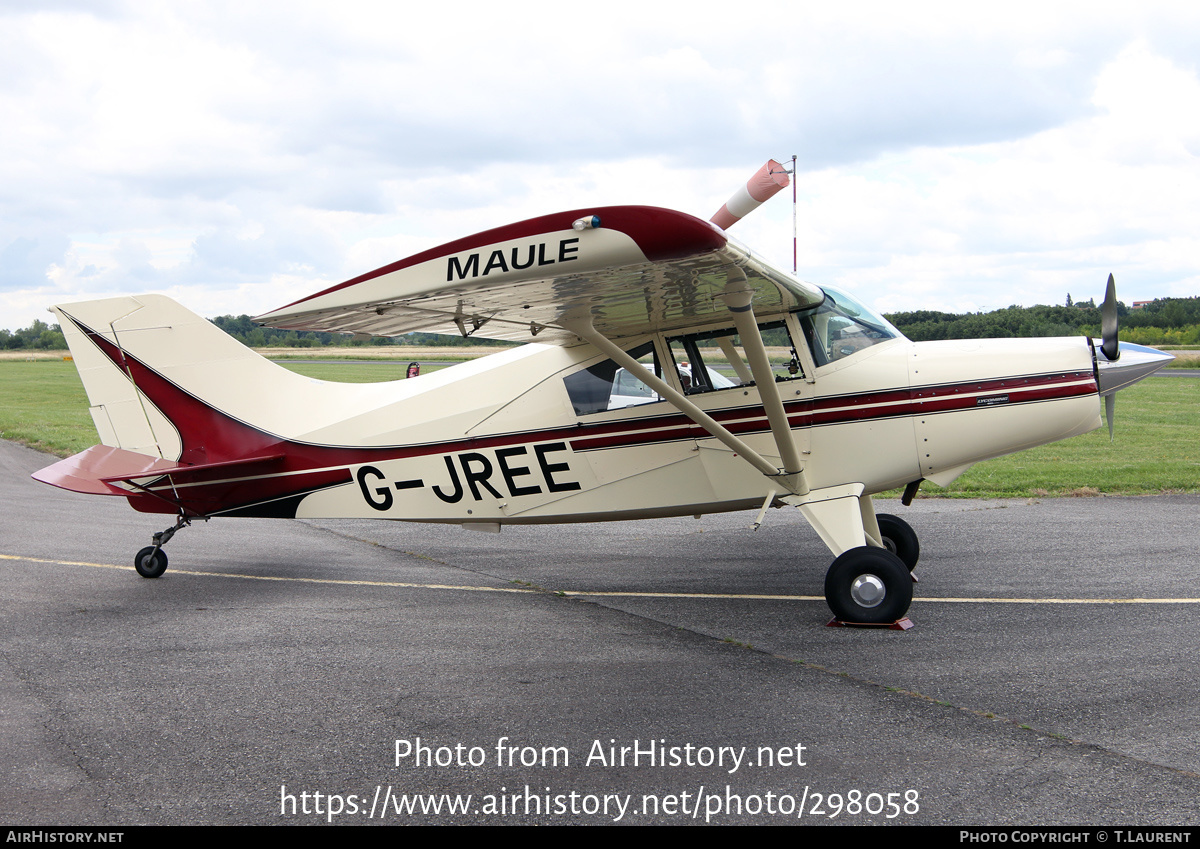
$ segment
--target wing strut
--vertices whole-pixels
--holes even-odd
[[[803,463],[793,437],[790,426],[752,307],[753,290],[740,269],[731,269],[724,295],[724,300],[732,315],[769,423],[781,458],[784,464],[784,474],[794,479],[796,486],[789,489],[796,494],[803,495],[809,492],[803,473]]]
[[[594,328],[590,314],[578,319],[559,322],[563,327],[596,347],[656,392],[692,421],[728,447],[789,493],[802,496],[808,494],[808,487],[802,471],[790,472],[782,471],[701,409]],[[771,389],[775,388],[773,377],[770,381]],[[762,343],[755,327],[755,337]]]

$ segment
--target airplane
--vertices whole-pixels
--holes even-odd
[[[623,520],[757,509],[756,530],[770,507],[796,507],[834,555],[823,586],[836,622],[905,627],[920,548],[916,531],[900,517],[877,513],[871,496],[901,487],[908,506],[925,480],[944,487],[977,462],[1098,429],[1103,397],[1111,429],[1114,393],[1167,364],[1170,354],[1118,342],[1115,285],[1109,276],[1100,341],[1082,337],[911,342],[886,320],[844,292],[798,280],[731,239],[724,230],[788,182],[782,166],[771,160],[710,221],[668,209],[632,205],[579,209],[533,218],[440,245],[318,292],[254,319],[272,327],[391,337],[418,330],[527,343],[418,377],[377,384],[346,384],[309,379],[270,362],[174,301],[151,294],[53,306],[86,389],[101,443],[33,474],[34,479],[76,492],[123,497],[138,511],[177,517],[134,557],[138,574],[155,579],[168,568],[164,544],[191,521],[225,517],[366,518],[458,524],[467,529],[498,533],[505,525]],[[762,334],[785,340],[786,362],[773,364]]]

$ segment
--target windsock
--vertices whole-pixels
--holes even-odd
[[[771,159],[742,187],[737,190],[733,195],[709,221],[723,229],[728,228],[782,189],[789,185],[789,177],[780,163]]]

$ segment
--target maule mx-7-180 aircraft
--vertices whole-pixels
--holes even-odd
[[[369,518],[446,523],[495,532],[507,524],[583,522],[759,509],[757,527],[769,506],[796,506],[836,556],[825,578],[825,595],[836,617],[846,622],[891,623],[903,618],[910,604],[919,541],[907,522],[875,512],[871,495],[904,486],[907,504],[923,480],[945,485],[978,462],[1100,427],[1100,398],[1111,394],[1163,366],[1171,356],[1116,341],[1116,295],[1109,277],[1102,344],[1082,337],[911,343],[882,318],[841,292],[797,280],[729,239],[723,230],[788,181],[772,160],[708,222],[677,211],[635,206],[582,209],[539,217],[460,239],[383,267],[257,318],[271,327],[392,336],[420,330],[531,343],[415,378],[356,385],[311,380],[271,363],[177,303],[155,294],[54,306],[85,387],[102,444],[36,472],[36,479],[77,492],[122,496],[139,512],[175,514],[177,521],[137,554],[134,565],[143,577],[159,577],[168,565],[162,545],[191,520],[220,517]],[[761,334],[772,329],[790,351],[783,365],[772,363]]]

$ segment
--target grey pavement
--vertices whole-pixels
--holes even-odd
[[[64,825],[340,823],[686,823],[713,823],[1090,824],[1200,824],[1200,728],[1197,558],[1192,538],[1200,497],[1042,499],[1034,502],[920,499],[911,507],[883,505],[913,523],[923,544],[910,632],[831,629],[820,589],[831,556],[794,511],[771,511],[761,531],[749,531],[750,515],[508,529],[488,535],[450,527],[359,521],[216,520],[184,529],[167,547],[172,565],[160,580],[139,579],[131,558],[170,517],[136,514],[120,499],[81,497],[38,484],[27,475],[49,461],[46,456],[0,441],[0,558],[5,600],[0,626],[0,816],[6,824]],[[472,798],[467,812],[396,814],[400,794]],[[679,756],[681,763],[609,762],[608,751],[637,747]],[[799,747],[804,763],[766,763]],[[428,763],[402,756],[419,738]],[[781,811],[804,801],[804,817]],[[735,771],[727,758],[745,750]]]

